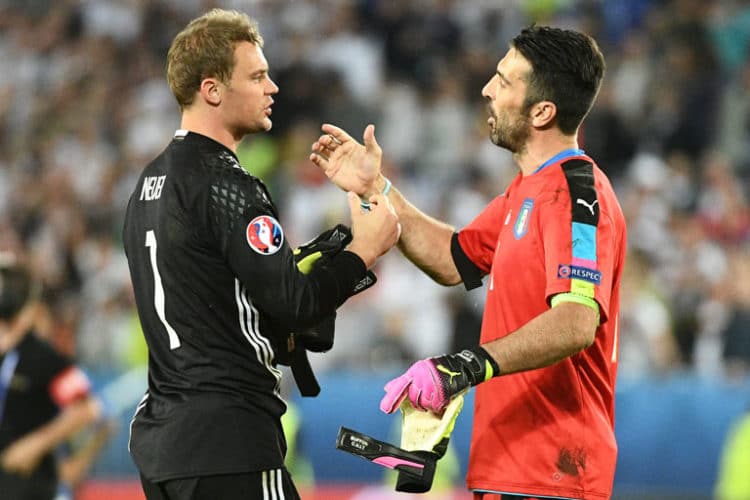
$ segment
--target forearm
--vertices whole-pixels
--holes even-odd
[[[594,339],[597,322],[597,313],[591,308],[577,304],[561,304],[538,316],[514,332],[507,336],[482,345],[498,364],[502,375],[545,367],[573,355],[591,345]]]
[[[106,423],[98,428],[94,434],[86,444],[72,456],[67,458],[60,463],[59,470],[59,476],[61,481],[72,487],[76,487],[85,476],[96,458],[104,446],[108,442],[110,435],[114,432],[114,428],[111,423]]]
[[[101,404],[95,399],[90,397],[83,400],[73,403],[64,409],[60,414],[47,424],[28,434],[22,438],[36,443],[38,450],[44,453],[48,453],[71,436],[99,417],[101,413]]]
[[[394,186],[389,193],[388,198],[397,214],[402,228],[401,235],[397,245],[400,250],[408,259],[439,284],[446,285],[454,285],[460,283],[461,279],[452,257],[450,249],[454,228],[429,216],[418,209],[407,200]]]

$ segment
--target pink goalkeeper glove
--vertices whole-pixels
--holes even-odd
[[[407,396],[414,408],[440,413],[444,410],[454,396],[470,386],[474,386],[499,374],[499,366],[481,346],[458,353],[440,356],[417,361],[402,375],[388,382],[385,387],[386,394],[381,401],[380,408],[383,412],[390,414],[396,410]]]

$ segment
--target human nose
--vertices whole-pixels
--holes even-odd
[[[493,97],[491,90],[496,76],[493,76],[485,85],[482,89],[481,94],[485,99],[491,100]]]
[[[268,78],[268,83],[269,81],[270,86],[267,92],[268,94],[273,95],[278,93],[279,92],[279,88],[277,84],[270,78]]]

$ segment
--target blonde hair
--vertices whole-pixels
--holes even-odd
[[[232,10],[226,10],[215,8],[190,22],[174,39],[168,52],[167,61],[167,81],[172,92],[182,109],[192,104],[195,94],[200,88],[201,81],[208,77],[214,77],[225,83],[230,80],[234,67],[234,50],[238,42],[248,41],[262,48],[263,39],[259,31],[257,22],[245,14]]]

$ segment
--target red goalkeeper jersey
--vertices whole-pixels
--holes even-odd
[[[614,398],[617,357],[619,289],[626,248],[625,219],[607,176],[580,150],[565,150],[529,176],[518,175],[503,195],[498,196],[457,237],[463,252],[489,279],[481,336],[482,344],[506,336],[548,309],[553,295],[570,292],[592,298],[599,304],[601,317],[594,343],[588,348],[549,367],[491,379],[476,388],[474,423],[467,484],[473,490],[580,499],[603,499],[611,496],[617,450],[614,433]]]

